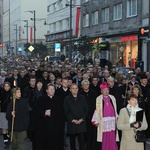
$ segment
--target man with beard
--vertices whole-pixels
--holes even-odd
[[[63,125],[64,121],[63,120],[64,116],[63,115],[63,107],[60,98],[54,95],[55,93],[55,87],[53,84],[49,83],[47,86],[46,93],[47,91],[47,95],[40,97],[35,109],[35,143],[34,141],[35,146],[35,150],[51,150],[49,149],[56,150],[63,150],[63,129],[64,131]]]
[[[81,95],[85,95],[84,96],[86,99],[88,106],[88,114],[86,120],[87,128],[86,137],[85,141],[86,139],[86,150],[96,149],[94,148],[96,147],[92,147],[96,145],[96,134],[97,128],[94,126],[93,126],[91,122],[92,118],[93,115],[96,108],[96,94],[94,90],[93,92],[93,90],[89,88],[90,82],[88,80],[84,80],[81,82],[82,88],[80,92]]]
[[[2,128],[2,132],[4,140],[5,148],[8,149],[9,147],[9,139],[7,134],[8,132],[8,121],[6,119],[6,113],[7,107],[9,103],[11,100],[10,101],[11,93],[11,86],[9,82],[4,82],[4,87],[1,89],[0,94],[0,106],[1,104],[0,108],[1,106],[0,118],[1,122],[0,123],[0,128]]]

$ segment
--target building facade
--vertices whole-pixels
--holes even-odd
[[[47,14],[46,10],[47,6],[47,2],[46,1],[26,0],[11,0],[7,1],[3,0],[3,43],[5,44],[4,51],[5,51],[4,55],[8,54],[6,53],[13,54],[11,53],[18,54],[24,54],[24,44],[28,42],[33,43],[34,42],[33,37],[34,39],[34,17],[35,19],[35,34],[36,32],[35,41],[38,42],[45,41],[45,37],[44,34],[45,34],[47,30],[47,26],[43,25],[46,20]],[[34,11],[35,13],[35,18],[34,15]]]
[[[46,35],[46,40],[49,44],[50,51],[52,55],[56,55],[55,50],[55,43],[60,43],[61,47],[59,53],[64,53],[66,56],[67,52],[67,48],[69,44],[70,34],[70,1],[68,0],[48,0],[47,13],[47,23],[49,27],[49,28]],[[80,34],[80,29],[79,31],[80,25],[80,0],[72,0],[72,18],[71,16],[72,24],[72,28],[71,26],[72,33],[72,37],[73,39],[78,37]]]
[[[93,38],[99,38],[101,43],[101,39],[102,39],[109,42],[109,55],[107,59],[108,59],[114,64],[121,66],[131,67],[135,68],[137,63],[135,62],[139,61],[143,61],[144,59],[144,70],[148,69],[147,68],[147,59],[148,59],[145,51],[143,51],[143,46],[146,50],[146,44],[143,45],[143,44],[141,40],[140,33],[140,29],[143,27],[148,27],[149,23],[148,24],[149,10],[149,4],[148,0],[141,1],[137,0],[91,0],[93,1],[87,0],[83,0],[83,4],[86,4],[86,8],[83,8],[81,12],[81,35],[87,35]],[[85,9],[86,9],[86,13],[85,14]]]

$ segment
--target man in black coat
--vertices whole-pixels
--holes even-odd
[[[33,110],[35,106],[36,102],[35,90],[36,78],[35,76],[30,76],[29,82],[29,86],[27,86],[24,90],[23,94],[23,98],[26,98],[28,100],[29,104],[29,109],[28,107],[29,111],[29,126],[27,132],[27,136],[32,142],[34,137],[33,126]]]
[[[63,78],[62,81],[62,86],[58,89],[56,90],[56,94],[59,98],[60,96],[60,100],[62,104],[63,105],[64,105],[64,101],[66,97],[70,94],[69,83],[68,78]],[[64,123],[64,148],[68,146],[66,139],[67,137],[67,125],[68,124]],[[65,122],[65,117],[64,120]]]
[[[22,69],[19,74],[18,82],[17,87],[20,87],[21,89],[22,94],[21,92],[22,96],[23,94],[23,92],[25,88],[29,85],[29,80],[28,76],[25,75],[25,71]]]
[[[91,81],[90,88],[95,91],[96,95],[97,98],[101,93],[101,91],[99,87],[100,85],[98,77],[94,76],[93,76]]]
[[[147,138],[150,138],[150,99],[149,95],[150,89],[150,85],[148,83],[148,79],[145,73],[143,73],[142,75],[141,73],[140,80],[140,85],[144,99],[145,103],[145,113],[148,125],[148,127],[146,131]]]
[[[49,83],[50,83],[48,71],[44,70],[42,76],[43,87],[44,93],[46,90],[48,82]]]
[[[85,140],[86,124],[86,120],[85,122],[88,112],[88,107],[87,102],[84,96],[79,94],[78,93],[78,86],[76,84],[72,84],[70,88],[71,94],[65,98],[64,105],[65,117],[66,115],[67,121],[67,130],[70,137],[70,146],[71,150],[75,150],[76,148],[75,143],[75,139],[76,135],[78,135],[79,147],[80,150],[85,150]]]
[[[66,97],[70,94],[69,85],[69,83],[68,78],[63,78],[62,81],[62,86],[56,90],[56,95],[60,97],[61,99],[62,104],[64,104],[64,101]]]
[[[35,131],[35,140],[34,142],[35,146],[35,150],[63,150],[63,129],[64,131],[63,125],[64,121],[63,120],[64,116],[63,115],[63,106],[61,102],[59,97],[55,96],[54,97],[55,89],[55,88],[53,84],[48,84],[46,89],[47,95],[40,97],[38,102],[35,108]]]
[[[14,69],[13,74],[11,77],[7,77],[5,80],[5,82],[9,82],[11,86],[11,88],[17,87],[18,85],[18,81],[19,77],[18,74],[18,70]]]
[[[86,137],[85,141],[86,139],[86,150],[96,149],[96,147],[93,147],[96,145],[97,139],[96,141],[97,135],[96,137],[97,133],[97,128],[94,126],[93,126],[91,122],[92,118],[93,115],[96,108],[96,94],[94,90],[93,92],[93,90],[89,88],[90,84],[90,82],[88,80],[84,80],[81,82],[82,88],[80,92],[81,95],[85,95],[84,96],[86,99],[88,106],[88,114],[86,120],[87,128]],[[100,89],[99,90],[100,92]]]
[[[113,77],[109,77],[107,80],[107,83],[109,87],[109,94],[113,95],[115,97],[117,106],[117,113],[119,114],[121,108],[123,108],[124,100],[123,102],[122,93],[122,88],[119,87],[115,82]]]

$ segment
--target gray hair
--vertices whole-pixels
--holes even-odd
[[[89,75],[88,74],[84,74],[83,77],[84,79],[84,77],[88,77],[89,79]]]
[[[82,86],[85,82],[89,84],[90,86],[90,82],[87,80],[83,80],[81,83]]]
[[[110,77],[107,78],[107,82],[110,81],[114,81],[114,78],[110,76]]]

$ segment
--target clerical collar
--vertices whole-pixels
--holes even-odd
[[[52,98],[54,96],[49,96],[49,98]]]
[[[86,92],[84,89],[84,92],[88,93],[89,92],[89,88]]]
[[[67,91],[69,89],[67,88],[63,88],[64,91]]]
[[[135,84],[135,80],[134,82],[132,81],[131,81],[132,84]]]
[[[144,88],[147,84],[145,85],[141,83],[141,84]]]

